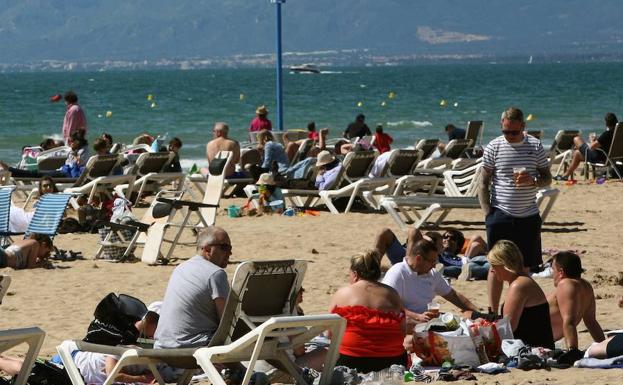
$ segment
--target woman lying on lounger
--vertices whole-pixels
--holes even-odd
[[[0,268],[9,267],[16,269],[30,269],[34,268],[45,267],[49,265],[48,259],[53,248],[52,241],[48,235],[32,234],[28,239],[21,239],[17,240],[5,248],[0,248]]]

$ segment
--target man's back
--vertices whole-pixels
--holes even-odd
[[[206,149],[206,155],[209,163],[213,159],[214,159],[219,151],[229,151],[233,152],[233,156],[231,161],[225,171],[226,176],[232,175],[235,171],[235,165],[239,162],[240,158],[240,147],[238,142],[227,138],[219,137],[212,140],[207,144]]]
[[[564,278],[557,286],[555,291],[549,294],[547,298],[550,309],[550,316],[555,341],[563,337],[564,326],[559,303],[559,298],[563,300],[562,296],[575,303],[575,314],[572,314],[572,317],[575,321],[576,327],[582,319],[588,316],[594,316],[595,308],[595,302],[593,289],[589,282],[583,279]]]
[[[200,256],[194,256],[189,260],[179,265],[172,274],[167,287],[161,310],[159,323],[155,335],[155,348],[171,348],[203,346],[207,345],[218,327],[220,318],[214,300],[216,298],[227,298],[229,287],[225,271],[216,265]]]

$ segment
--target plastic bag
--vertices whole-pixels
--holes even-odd
[[[492,323],[485,320],[474,321],[468,320],[468,324],[467,324],[470,336],[480,336],[483,341],[488,359],[494,361],[502,352],[501,344],[503,339],[514,339],[512,331],[512,326],[508,317],[505,317]]]
[[[413,353],[422,360],[421,366],[441,366],[445,361],[458,365],[463,365],[478,366],[480,362],[470,335],[465,335],[463,329],[460,328],[455,331],[438,333],[431,331],[414,333],[413,338]]]

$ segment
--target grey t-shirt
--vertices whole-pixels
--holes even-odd
[[[209,343],[219,324],[219,319],[214,300],[218,298],[226,299],[229,292],[229,284],[224,270],[201,256],[197,255],[179,265],[173,272],[169,281],[164,298],[159,321],[155,336],[155,348],[173,348],[205,346]]]

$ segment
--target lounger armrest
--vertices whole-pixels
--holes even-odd
[[[210,208],[219,207],[219,204],[210,204],[198,202],[172,199],[159,197],[158,197],[156,201],[169,204],[176,209],[180,209],[184,206],[188,207],[188,209],[192,211],[196,211],[200,208]]]
[[[95,224],[104,226],[109,227],[114,230],[127,230],[131,231],[138,230],[142,232],[146,232],[151,225],[140,222],[134,221],[127,221],[126,223],[122,224],[114,222],[106,221],[99,221]]]

